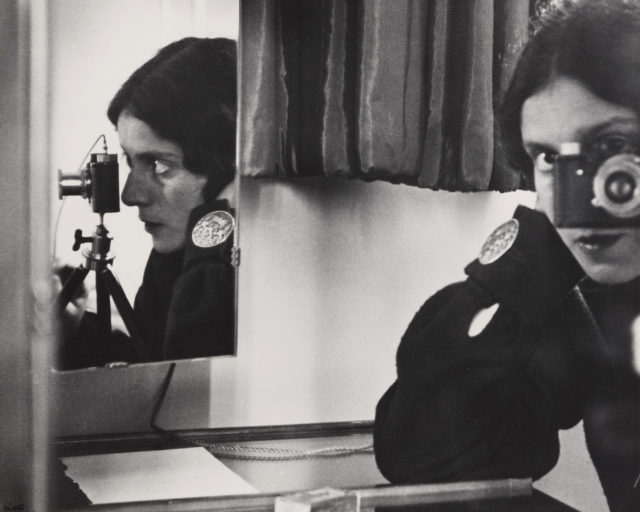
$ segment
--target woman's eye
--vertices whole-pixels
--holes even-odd
[[[153,171],[155,175],[161,175],[165,173],[170,170],[170,166],[167,163],[160,160],[155,160],[153,163]]]
[[[594,144],[597,153],[602,157],[608,157],[616,154],[623,153],[632,152],[632,145],[628,138],[622,135],[610,135],[597,140]]]
[[[545,152],[541,152],[535,157],[534,161],[534,165],[537,170],[541,172],[549,172],[553,169],[553,165],[555,161],[555,154]]]

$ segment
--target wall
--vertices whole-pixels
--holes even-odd
[[[289,423],[317,417],[327,420],[372,419],[376,401],[395,378],[395,351],[401,336],[415,312],[430,295],[444,285],[463,278],[463,266],[475,256],[485,238],[499,222],[508,218],[521,195],[471,194],[436,192],[398,185],[341,180],[308,179],[288,182],[244,180],[242,184],[241,219],[240,315],[238,360],[244,374],[252,377],[238,384],[250,386],[242,394],[244,423],[263,424],[272,414]],[[268,389],[272,399],[263,404]],[[289,407],[295,397],[296,408]]]

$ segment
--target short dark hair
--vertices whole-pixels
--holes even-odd
[[[135,71],[126,81],[111,101],[107,111],[108,119],[116,126],[121,113],[125,111],[148,124],[158,135],[179,145],[183,151],[185,168],[195,174],[206,174],[208,179],[204,189],[204,200],[213,199],[234,179],[235,169],[237,74],[236,65],[236,44],[233,40],[221,38],[200,38],[188,37],[165,46],[152,58]]]
[[[521,110],[525,101],[556,77],[561,76],[578,80],[595,95],[606,101],[631,108],[640,116],[640,5],[637,1],[617,0],[559,0],[548,2],[531,25],[530,36],[521,54],[503,102],[499,121],[501,145],[510,166],[522,173],[525,188],[533,188],[533,165],[524,150],[521,131]]]

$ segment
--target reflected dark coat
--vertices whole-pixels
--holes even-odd
[[[134,309],[136,324],[141,333],[143,343],[152,361],[234,354],[235,343],[235,270],[231,263],[232,235],[222,244],[209,248],[196,247],[188,235],[184,250],[168,254],[161,254],[152,250],[147,262],[142,283],[135,298]],[[80,327],[74,334],[65,333],[58,366],[61,370],[103,365],[113,361],[140,362],[130,338],[122,332],[104,333],[95,314],[87,312],[83,317]],[[189,234],[197,221],[206,213],[217,210],[231,211],[227,200],[217,200],[195,208],[191,214],[188,229]]]
[[[234,299],[235,275],[231,262],[232,235],[221,245],[210,248],[197,247],[188,235],[185,250],[166,255],[152,251],[146,266],[142,285],[136,296],[134,309],[142,330],[145,344],[153,360],[160,360],[234,354],[235,303]],[[198,207],[192,212],[188,232],[203,215],[214,210],[229,210],[228,203],[220,200]]]

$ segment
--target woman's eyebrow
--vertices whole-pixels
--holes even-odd
[[[145,151],[141,152],[132,154],[128,153],[131,158],[146,160],[154,160],[158,159],[165,160],[170,160],[179,161],[181,157],[179,154],[173,152],[153,151]]]
[[[597,124],[585,127],[577,131],[577,134],[579,139],[591,136],[600,132],[605,131],[613,127],[617,128],[634,129],[640,129],[640,122],[636,117],[618,116]],[[565,141],[569,143],[573,141]]]
[[[640,121],[634,116],[617,116],[598,123],[583,127],[576,131],[574,140],[562,140],[554,141],[557,146],[565,142],[579,142],[585,139],[592,139],[602,132],[612,128],[630,130],[640,130]],[[538,154],[542,152],[555,152],[554,144],[523,140],[523,146],[526,152],[530,155]]]

